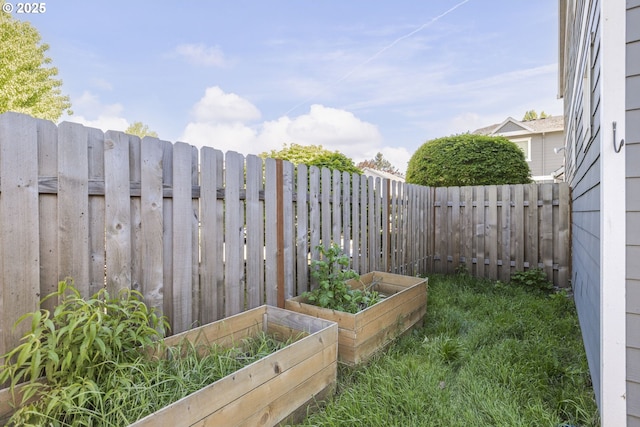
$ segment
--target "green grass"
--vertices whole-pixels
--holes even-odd
[[[521,287],[456,275],[452,276],[430,276],[427,313],[423,328],[415,330],[399,339],[384,353],[377,355],[365,366],[354,369],[340,366],[337,393],[320,411],[310,415],[300,426],[532,426],[599,426],[599,420],[573,300],[564,293],[549,294]]]

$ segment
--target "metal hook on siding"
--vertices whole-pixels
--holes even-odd
[[[620,140],[620,144],[619,146],[617,145],[616,130],[617,126],[617,122],[614,121],[612,124],[613,126],[613,140],[614,152],[619,153],[624,145],[624,138]]]

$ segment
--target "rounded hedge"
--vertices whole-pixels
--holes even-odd
[[[531,173],[523,152],[516,144],[501,136],[490,136],[471,134],[460,134],[427,141],[415,152],[409,161],[406,176],[406,182],[421,185],[438,187],[480,185],[521,184],[531,182]]]

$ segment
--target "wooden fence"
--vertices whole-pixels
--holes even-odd
[[[273,305],[311,288],[310,260],[317,258],[317,245],[338,242],[350,257],[353,269],[361,273],[378,270],[410,275],[455,271],[462,263],[472,274],[507,280],[511,272],[533,266],[543,266],[557,285],[567,286],[569,265],[569,198],[566,184],[436,189],[371,178],[253,156],[175,143],[148,137],[143,139],[115,131],[104,132],[71,123],[56,124],[15,113],[0,114],[0,355],[15,344],[27,325],[12,331],[16,318],[38,307],[41,298],[55,290],[59,281],[71,276],[80,292],[87,297],[105,286],[112,294],[123,288],[139,290],[147,303],[168,315],[174,333],[267,303]],[[44,305],[50,309],[54,301],[48,300]]]

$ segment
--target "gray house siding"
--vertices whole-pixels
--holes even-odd
[[[626,118],[626,136],[626,209],[627,233],[626,244],[627,270],[626,278],[627,370],[627,416],[628,426],[640,426],[640,262],[640,194],[640,0],[627,0],[626,23]]]
[[[600,406],[601,395],[599,395],[601,382],[600,361],[600,308],[601,304],[600,285],[600,145],[599,107],[600,103],[598,94],[600,33],[598,24],[599,20],[600,0],[593,0],[588,19],[587,31],[581,31],[583,1],[575,2],[576,11],[567,19],[568,30],[566,43],[565,70],[567,75],[575,77],[566,82],[564,95],[565,103],[565,126],[567,138],[566,159],[567,180],[572,188],[572,234],[573,244],[572,257],[573,273],[572,282],[578,314],[597,402]],[[592,102],[583,101],[583,86],[585,70],[590,74],[592,90],[588,92]],[[591,105],[589,115],[582,114],[584,105]],[[591,123],[590,133],[587,132],[588,119]],[[594,43],[591,48],[591,39]]]
[[[543,176],[550,175],[559,169],[563,164],[563,153],[557,154],[552,149],[564,146],[564,134],[561,132],[552,132],[544,134],[534,134],[531,138],[531,156],[532,160],[529,164],[532,176]]]

